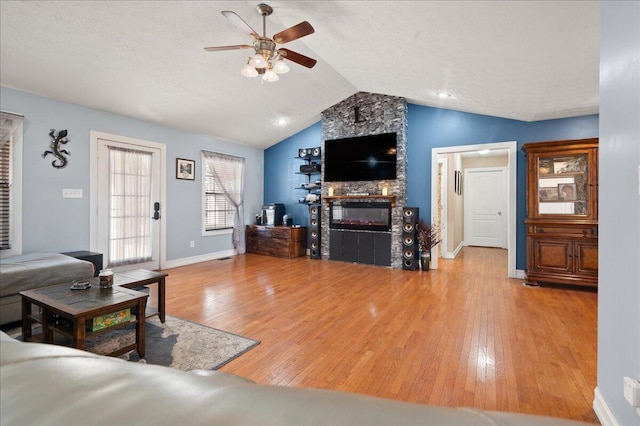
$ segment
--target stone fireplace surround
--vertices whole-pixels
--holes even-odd
[[[402,208],[406,207],[407,193],[407,101],[403,98],[371,93],[359,92],[322,112],[321,118],[322,132],[322,161],[324,165],[324,141],[328,140],[393,132],[397,132],[397,178],[393,180],[378,181],[334,182],[329,183],[324,181],[324,166],[322,170],[321,241],[321,259],[330,259],[329,204],[327,200],[329,185],[333,188],[333,196],[343,196],[352,193],[368,193],[372,195],[382,195],[382,187],[387,187],[388,195],[396,197],[392,212],[391,243],[391,268],[402,269]],[[370,199],[354,197],[347,200],[351,202],[363,201],[370,202]]]

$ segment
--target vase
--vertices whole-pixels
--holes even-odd
[[[426,253],[421,253],[420,259],[422,272],[423,271],[429,271],[430,267],[430,261],[431,257],[430,252],[424,252]]]

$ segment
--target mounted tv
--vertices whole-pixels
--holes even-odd
[[[397,135],[395,132],[373,135],[329,140],[325,140],[324,151],[324,178],[325,182],[387,180],[396,179],[397,149]]]

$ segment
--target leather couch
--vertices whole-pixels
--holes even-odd
[[[553,418],[465,409],[441,408],[401,402],[336,391],[260,385],[239,377],[215,371],[201,371],[185,372],[165,367],[129,362],[65,347],[36,343],[22,343],[0,332],[0,425],[181,425],[200,424],[251,425],[266,424],[289,425],[315,424],[418,425],[570,425],[579,423]]]
[[[36,252],[15,256],[0,259],[0,324],[6,324],[21,319],[21,298],[19,294],[21,291],[34,289],[72,281],[76,279],[88,279],[94,276],[94,265],[90,262],[74,258],[66,255],[55,253],[40,253]]]

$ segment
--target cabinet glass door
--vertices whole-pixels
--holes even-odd
[[[576,155],[552,156],[538,156],[538,215],[588,215],[589,190],[588,179],[588,154],[578,154]]]

